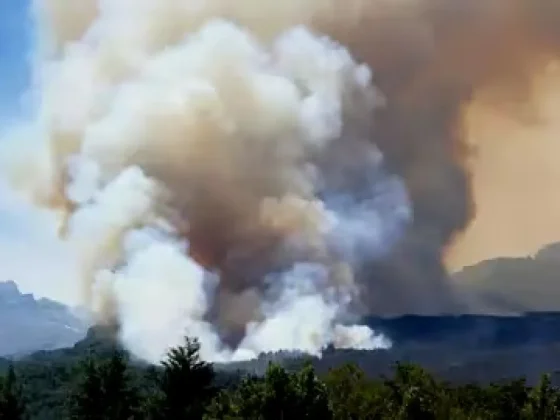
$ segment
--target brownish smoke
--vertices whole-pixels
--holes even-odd
[[[413,204],[414,223],[388,259],[367,264],[359,275],[364,292],[363,302],[370,312],[430,312],[453,311],[463,308],[460,297],[455,296],[443,262],[447,255],[450,266],[460,266],[480,241],[480,236],[461,243],[461,234],[488,201],[478,202],[476,192],[491,171],[487,166],[479,174],[476,156],[497,145],[507,152],[510,139],[493,139],[493,133],[502,134],[508,130],[486,130],[506,120],[525,126],[538,123],[537,93],[547,89],[537,83],[560,51],[560,2],[551,0],[419,0],[389,1],[331,0],[315,6],[313,26],[348,47],[357,58],[372,67],[376,84],[387,98],[387,106],[370,116],[374,122],[370,139],[382,149],[390,169],[404,178]],[[255,305],[252,290],[257,278],[271,269],[269,258],[285,235],[286,224],[260,220],[260,197],[277,195],[282,189],[272,180],[255,178],[259,171],[254,162],[271,162],[270,156],[258,159],[259,150],[225,150],[221,142],[212,150],[213,127],[209,124],[206,142],[199,160],[200,168],[195,165],[175,176],[166,165],[143,164],[148,174],[164,180],[176,192],[190,179],[197,180],[194,186],[184,185],[184,191],[197,191],[190,196],[178,197],[177,207],[183,210],[188,221],[191,252],[199,262],[221,271],[224,303],[216,305],[224,314],[233,315],[230,306],[242,307],[249,313]],[[242,24],[258,26],[258,10],[265,14],[274,8],[268,4],[261,9],[248,7],[236,19]],[[292,24],[307,23],[309,14],[284,11],[288,17],[269,30],[275,32]],[[491,137],[477,140],[473,149],[472,130],[482,125]],[[226,162],[235,162],[235,168],[244,167],[246,158],[246,173],[237,173],[233,179]],[[253,314],[241,314],[239,325],[243,327]],[[170,28],[161,38],[179,38]],[[305,222],[293,221],[286,226],[302,227]],[[495,153],[495,166],[500,166],[501,153]],[[183,158],[179,153],[171,158],[179,162]],[[206,185],[199,183],[201,179],[212,180]],[[230,294],[238,298],[233,305]],[[251,191],[242,187],[251,183]]]
[[[476,154],[498,143],[507,151],[508,138],[483,138],[484,143],[473,144],[472,133],[482,120],[473,116],[483,108],[484,126],[495,126],[506,120],[525,126],[538,123],[536,85],[547,67],[560,51],[560,2],[541,0],[497,0],[491,1],[422,0],[400,2],[364,1],[358,14],[337,13],[343,5],[335,2],[330,13],[316,16],[314,26],[348,47],[357,58],[369,64],[374,70],[375,81],[387,98],[387,106],[371,117],[375,122],[372,139],[382,150],[391,168],[405,179],[413,204],[415,222],[389,259],[381,263],[375,261],[363,269],[364,301],[370,311],[389,312],[433,312],[462,310],[462,302],[455,296],[447,277],[444,260],[451,266],[461,265],[473,248],[478,248],[482,239],[472,239],[467,243],[461,242],[462,234],[476,215],[477,206],[493,205],[490,201],[477,202],[475,192],[486,180],[477,178]],[[246,197],[230,197],[230,216],[224,218],[224,210],[217,202],[215,206],[201,206],[202,214],[189,214],[195,228],[191,231],[194,252],[200,261],[221,267],[226,272],[235,272],[240,264],[245,267],[234,278],[245,279],[227,283],[238,285],[236,292],[253,282],[248,280],[245,266],[256,263],[279,238],[263,231],[244,233],[244,239],[231,229],[239,224],[239,214],[234,214],[240,201],[244,210]],[[230,251],[239,242],[253,243],[246,255],[231,259]],[[207,213],[208,208],[219,208],[217,213]],[[496,156],[495,167],[500,167],[500,156]]]
[[[375,115],[376,127],[373,138],[382,150],[393,169],[404,177],[413,203],[415,223],[391,258],[382,264],[373,264],[364,275],[375,285],[369,289],[369,308],[380,311],[428,311],[457,310],[449,288],[442,260],[447,257],[451,266],[462,265],[461,255],[467,256],[470,248],[476,249],[491,233],[487,231],[463,244],[460,235],[474,218],[478,207],[493,206],[492,200],[476,202],[474,191],[485,185],[485,177],[477,178],[476,153],[500,144],[503,155],[488,163],[498,171],[509,146],[508,138],[481,137],[473,150],[471,132],[481,120],[474,117],[474,111],[483,109],[486,127],[513,120],[518,125],[538,124],[537,96],[551,86],[541,86],[536,92],[536,84],[560,51],[560,2],[551,0],[498,0],[492,1],[425,0],[398,2],[369,2],[358,20],[351,23],[336,21],[318,24],[374,68],[377,83],[388,98],[387,107]],[[527,150],[534,146],[535,138],[525,138]],[[531,171],[531,167],[524,169],[520,160],[519,171]],[[517,196],[522,204],[527,197]],[[503,130],[498,134],[509,134]]]

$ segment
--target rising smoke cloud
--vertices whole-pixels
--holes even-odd
[[[536,192],[555,178],[543,159],[526,159],[540,149],[555,154],[556,146],[543,146],[541,139],[555,136],[550,93],[558,91],[558,77],[550,74],[559,51],[560,4],[552,1],[488,1],[419,0],[399,2],[367,1],[359,18],[350,25],[337,20],[326,23],[327,31],[375,70],[377,85],[388,99],[386,107],[377,110],[373,138],[392,170],[402,176],[413,204],[414,223],[386,261],[372,263],[364,275],[364,282],[371,282],[369,302],[373,310],[383,312],[440,312],[473,310],[454,289],[444,266],[455,269],[469,263],[507,253],[513,244],[527,253],[528,241],[537,246],[554,239],[550,226],[556,223],[553,211],[541,222],[543,229],[534,229],[531,223],[521,226],[520,219],[540,220],[547,211],[535,201]],[[555,201],[556,193],[539,195],[542,203]],[[510,232],[518,232],[517,236],[495,232],[497,225]],[[520,126],[529,132],[523,136],[518,135]],[[529,213],[524,211],[531,200],[534,204]],[[511,191],[503,201],[501,196],[509,187]],[[489,185],[494,185],[493,195],[489,196]],[[508,205],[519,210],[512,212]]]
[[[119,319],[123,341],[139,356],[155,361],[186,333],[201,337],[205,357],[216,360],[254,356],[259,351],[286,348],[317,352],[325,345],[368,347],[388,345],[364,326],[349,326],[361,314],[375,312],[440,312],[466,309],[447,277],[443,257],[464,252],[453,242],[475,216],[468,115],[481,104],[517,120],[526,115],[514,103],[532,104],[535,78],[547,67],[558,49],[558,8],[545,1],[336,1],[269,1],[89,0],[78,4],[65,0],[37,0],[34,5],[40,38],[35,58],[37,117],[28,126],[32,148],[22,142],[10,143],[10,160],[3,166],[12,185],[37,204],[60,211],[60,235],[72,247],[80,272],[84,301],[101,321]]]
[[[382,255],[411,218],[404,185],[384,170],[380,152],[369,140],[372,111],[384,101],[372,83],[370,68],[356,62],[343,46],[300,25],[278,24],[277,33],[261,35],[259,30],[219,15],[220,4],[205,6],[197,12],[181,1],[137,3],[101,2],[80,33],[73,19],[72,28],[61,28],[57,13],[73,12],[55,3],[38,2],[41,28],[46,31],[37,61],[40,104],[37,121],[48,153],[38,155],[45,170],[37,179],[29,178],[17,160],[11,178],[16,186],[27,190],[36,202],[61,210],[61,236],[73,246],[83,284],[84,301],[101,322],[118,320],[123,341],[139,356],[156,361],[170,345],[177,344],[185,333],[201,337],[204,357],[215,360],[255,356],[259,351],[286,348],[315,353],[330,342],[338,346],[377,347],[387,343],[365,327],[345,325],[357,315],[353,307],[360,291],[352,274],[365,255]],[[178,30],[173,34],[166,33],[164,25],[172,16]],[[246,4],[230,12],[251,11],[252,5]]]

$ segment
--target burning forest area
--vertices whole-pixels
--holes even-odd
[[[363,324],[364,317],[379,314],[442,314],[476,312],[478,302],[461,291],[451,273],[489,257],[527,255],[560,238],[558,147],[560,91],[560,2],[541,0],[280,0],[81,0],[36,0],[32,7],[37,36],[32,56],[33,80],[29,94],[34,107],[32,115],[3,133],[0,168],[11,189],[37,210],[49,212],[57,239],[67,251],[66,265],[80,293],[79,299],[97,324],[118,324],[120,341],[136,357],[155,362],[187,335],[199,338],[203,359],[220,362],[250,359],[263,352],[283,350],[319,354],[324,347],[370,349],[391,347],[391,339]]]

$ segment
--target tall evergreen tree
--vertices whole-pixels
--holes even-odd
[[[81,370],[81,379],[77,386],[73,391],[68,402],[69,418],[77,420],[102,420],[104,415],[103,394],[101,376],[100,370],[97,362],[91,356],[82,363]]]
[[[115,420],[129,420],[135,416],[139,403],[139,399],[137,391],[131,383],[131,379],[128,373],[128,366],[127,359],[124,353],[120,351],[115,351],[107,362],[101,365],[100,371],[102,391],[104,400],[104,414],[106,419]]]
[[[216,390],[213,385],[214,377],[214,371],[212,365],[203,361],[200,356],[200,344],[198,340],[186,337],[184,345],[171,349],[162,364],[164,369],[159,376],[158,381],[159,394],[151,409],[150,417],[156,419],[172,419],[177,420],[186,419],[193,420],[202,419],[207,405],[216,394]]]
[[[90,358],[82,366],[82,379],[76,388],[69,402],[70,418],[78,420],[128,420],[134,417],[138,403],[137,393],[131,385],[127,372],[127,362],[123,353],[115,351],[109,360],[103,362]]]
[[[23,400],[21,388],[18,382],[13,366],[11,364],[6,375],[2,380],[0,384],[0,420],[19,420],[25,418],[25,406]]]

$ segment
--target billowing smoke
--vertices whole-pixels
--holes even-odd
[[[550,229],[557,224],[555,213],[557,194],[554,187],[543,190],[544,185],[557,185],[553,157],[558,149],[555,139],[553,93],[558,91],[558,76],[550,73],[560,48],[560,3],[553,1],[506,0],[480,1],[438,0],[413,0],[396,2],[381,1],[363,2],[363,9],[351,25],[338,19],[323,23],[329,33],[375,70],[377,85],[387,97],[387,106],[376,111],[373,138],[385,157],[390,169],[403,177],[413,205],[414,222],[388,259],[370,264],[363,279],[370,284],[368,301],[372,310],[383,312],[432,312],[470,310],[454,290],[443,265],[454,268],[516,249],[528,252],[527,246],[531,242],[535,248],[558,237],[560,230]],[[526,130],[520,137],[520,127]]]
[[[374,87],[371,68],[356,61],[345,47],[295,21],[296,11],[284,10],[289,20],[279,23],[272,9],[263,16],[278,28],[268,35],[232,17],[256,9],[245,3],[221,15],[222,4],[201,5],[197,11],[189,2],[167,1],[131,3],[98,1],[87,16],[70,17],[88,10],[51,2],[37,3],[42,40],[37,61],[38,116],[35,124],[45,143],[46,155],[37,155],[46,171],[29,175],[18,160],[12,161],[13,184],[31,193],[33,200],[62,211],[61,237],[72,245],[83,285],[84,300],[101,322],[117,320],[124,343],[141,357],[156,361],[169,346],[179,343],[185,334],[200,337],[205,358],[214,359],[250,357],[267,350],[294,349],[315,353],[330,342],[339,347],[376,347],[388,344],[364,326],[352,325],[358,315],[361,287],[354,275],[364,261],[384,256],[412,218],[408,198],[402,182],[386,170],[381,153],[371,139],[373,110],[384,105],[384,96]],[[71,21],[72,28],[60,26]]]
[[[284,348],[317,352],[329,342],[341,347],[375,347],[389,344],[365,327],[353,324],[361,314],[376,312],[441,312],[467,309],[448,280],[444,258],[456,265],[476,242],[453,242],[475,216],[473,151],[469,139],[473,115],[491,113],[525,124],[535,111],[536,86],[560,48],[560,7],[551,1],[527,0],[461,1],[457,0],[338,0],[288,1],[90,0],[37,0],[35,6],[39,37],[33,91],[37,106],[37,118],[18,134],[17,151],[11,143],[8,178],[35,203],[61,212],[60,235],[73,248],[83,284],[84,300],[101,321],[118,319],[123,341],[140,356],[155,360],[186,333],[201,337],[205,356],[212,359],[251,357],[260,351]],[[30,132],[31,148],[21,141],[22,133]]]

